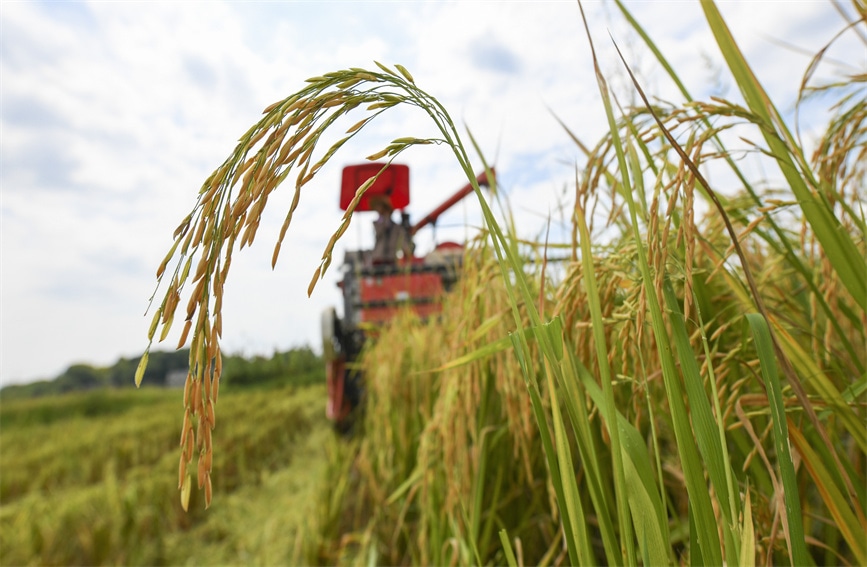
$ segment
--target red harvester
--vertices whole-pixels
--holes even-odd
[[[376,241],[373,249],[347,251],[342,269],[343,279],[337,284],[343,295],[343,319],[339,318],[334,307],[326,309],[322,317],[323,353],[326,365],[328,397],[326,413],[338,431],[348,431],[362,402],[364,389],[363,377],[353,364],[360,353],[366,339],[379,326],[393,318],[401,308],[410,308],[421,318],[433,317],[440,311],[442,295],[457,281],[463,257],[463,245],[452,242],[439,243],[428,255],[418,256],[414,254],[413,236],[423,227],[436,224],[438,217],[472,192],[472,185],[468,183],[413,226],[409,221],[409,214],[404,210],[410,203],[408,165],[388,164],[366,163],[344,167],[341,187],[340,208],[346,210],[356,196],[357,188],[382,171],[378,178],[360,198],[355,211],[377,211],[380,216],[374,223]],[[480,186],[489,186],[487,175],[483,173],[476,178]],[[391,216],[394,210],[400,210],[400,222],[394,222]]]

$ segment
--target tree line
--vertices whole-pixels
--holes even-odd
[[[250,387],[291,383],[299,387],[325,381],[324,365],[320,356],[306,346],[282,351],[276,351],[269,357],[258,355],[247,357],[240,355],[223,355],[222,385],[226,387]],[[139,357],[123,357],[110,366],[102,367],[79,363],[70,366],[56,377],[27,384],[10,385],[0,389],[0,397],[5,399],[35,397],[55,395],[78,391],[106,388],[125,388],[134,387],[135,372],[140,361]],[[187,371],[189,362],[189,348],[175,351],[154,351],[149,354],[149,362],[142,381],[142,386],[166,387],[168,375],[175,371]]]

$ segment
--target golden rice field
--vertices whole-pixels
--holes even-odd
[[[576,171],[566,211],[573,237],[564,243],[519,239],[507,205],[475,188],[486,226],[467,248],[462,279],[434,324],[401,317],[368,347],[360,363],[367,381],[366,408],[357,437],[332,445],[308,528],[296,546],[284,535],[277,549],[249,562],[396,565],[758,565],[867,565],[867,394],[867,224],[863,198],[867,180],[867,107],[864,74],[846,75],[829,84],[814,84],[807,68],[800,94],[822,94],[830,113],[824,135],[807,150],[753,74],[712,1],[701,5],[740,98],[695,100],[640,25],[618,1],[620,10],[681,91],[679,104],[653,102],[635,81],[636,106],[620,110],[600,72],[595,78],[610,131],[588,144],[581,132],[563,131],[576,142]],[[3,533],[27,533],[28,546],[7,561],[39,557],[50,564],[58,540],[83,550],[73,561],[102,562],[103,541],[130,541],[185,522],[203,522],[258,478],[232,473],[239,459],[226,446],[244,445],[243,468],[266,469],[272,454],[271,435],[285,435],[285,447],[302,426],[276,422],[307,413],[273,397],[237,405],[219,392],[222,291],[234,251],[253,242],[268,196],[288,178],[297,191],[279,240],[289,226],[302,189],[345,143],[391,107],[412,104],[425,110],[440,134],[433,138],[399,137],[369,159],[391,161],[411,147],[446,145],[470,182],[486,163],[470,132],[459,131],[446,110],[403,67],[378,64],[372,69],[345,69],[310,78],[303,89],[272,105],[204,184],[158,272],[166,297],[155,305],[149,339],[167,335],[176,317],[185,321],[179,346],[189,344],[191,369],[180,411],[149,411],[126,421],[130,430],[81,432],[99,456],[105,435],[129,439],[127,452],[112,451],[85,468],[60,463],[47,477],[27,468],[10,482],[62,493],[64,478],[97,478],[99,488],[46,502],[21,498],[28,511],[12,516],[4,498]],[[55,519],[50,537],[40,521],[110,505],[125,522],[106,522],[95,511],[88,533]],[[252,536],[248,521],[243,536],[230,529],[169,537],[162,554],[214,537],[240,542]],[[736,150],[767,161],[766,177],[743,170],[726,132],[735,127],[748,146]],[[334,247],[349,225],[351,207],[324,250],[311,290],[331,264]],[[362,115],[336,144],[318,146],[338,118]],[[158,562],[168,556],[141,553],[107,562]],[[159,463],[161,474],[135,476],[139,462]],[[863,4],[851,2],[856,13],[867,17]],[[274,405],[269,419],[253,414]],[[287,498],[275,486],[273,502]],[[66,447],[46,441],[61,456]],[[549,255],[568,258],[555,266]]]
[[[321,479],[328,471],[328,453],[335,441],[322,413],[323,385],[301,387],[230,391],[221,400],[222,416],[227,420],[220,437],[215,488],[220,494],[220,504],[206,511],[196,494],[189,512],[183,512],[177,495],[178,391],[148,388],[139,391],[107,390],[28,400],[3,401],[0,436],[0,565],[279,565],[309,563],[304,557],[315,556],[313,528]]]

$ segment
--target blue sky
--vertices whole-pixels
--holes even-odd
[[[4,0],[0,10],[0,385],[52,377],[74,362],[102,365],[143,352],[150,318],[143,316],[155,284],[155,270],[170,244],[172,231],[192,207],[200,184],[228,155],[240,135],[261,116],[261,109],[301,88],[305,78],[346,67],[373,67],[373,60],[407,66],[420,86],[441,100],[456,120],[468,124],[497,170],[523,230],[536,235],[572,177],[579,153],[550,113],[554,112],[587,143],[594,144],[604,131],[604,117],[576,2],[16,2]],[[275,271],[270,268],[272,246],[290,196],[288,187],[272,200],[255,245],[235,256],[224,303],[224,351],[256,355],[306,344],[319,349],[319,312],[339,302],[335,269],[308,299],[305,290],[322,250],[341,217],[337,206],[340,166],[360,161],[395,137],[426,134],[431,128],[422,114],[402,111],[380,118],[364,136],[342,150],[304,194]],[[781,2],[720,2],[737,40],[781,109],[790,112],[809,57],[777,45],[779,39],[814,53],[840,29],[842,20],[829,1]],[[660,1],[627,3],[698,98],[718,94],[737,98],[696,3]],[[677,101],[674,90],[607,1],[584,4],[603,68],[615,89],[625,84],[607,33],[614,36],[653,94]],[[465,182],[447,149],[415,149],[402,161],[411,167],[412,213],[418,219]],[[438,239],[463,239],[478,222],[478,205],[468,200],[439,222]],[[345,247],[370,246],[373,237],[368,218],[357,218],[347,234]],[[840,57],[863,73],[867,57],[860,43]],[[806,131],[824,117],[806,113]],[[423,253],[433,242],[427,233],[418,242]]]

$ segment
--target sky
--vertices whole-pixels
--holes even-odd
[[[363,1],[271,2],[84,2],[0,1],[0,386],[52,378],[75,362],[107,367],[121,357],[136,357],[147,347],[148,303],[156,284],[155,271],[171,245],[174,228],[191,211],[201,184],[229,155],[241,135],[261,117],[262,109],[302,88],[306,78],[349,67],[401,64],[412,72],[417,85],[438,98],[459,125],[471,129],[487,159],[496,164],[499,183],[523,231],[536,236],[567,197],[580,154],[556,118],[590,145],[605,133],[605,119],[578,5],[572,1],[367,2]],[[252,355],[305,346],[320,350],[320,313],[340,301],[335,265],[309,298],[306,289],[325,245],[342,217],[338,205],[340,168],[361,161],[396,137],[432,134],[430,122],[420,111],[398,110],[385,114],[351,144],[345,146],[306,189],[274,270],[270,255],[293,190],[287,184],[273,196],[254,245],[235,254],[225,291],[222,348],[227,353]],[[718,3],[746,57],[781,110],[789,117],[811,55],[831,40],[844,24],[839,12],[827,1],[775,2],[756,0]],[[626,2],[697,98],[719,95],[739,99],[696,1]],[[584,3],[602,69],[615,89],[624,89],[623,71],[611,45],[614,38],[651,93],[674,102],[680,98],[611,2]],[[400,156],[411,169],[411,215],[417,220],[467,182],[447,148],[423,146]],[[479,224],[479,204],[468,198],[417,239],[420,254],[443,240],[465,240]],[[336,265],[345,250],[372,246],[372,218],[359,215],[336,250]],[[863,42],[841,52],[845,62],[864,72],[867,62]],[[174,331],[157,349],[172,349],[178,340]],[[555,226],[551,239],[567,239]],[[801,117],[809,131],[811,114]]]

